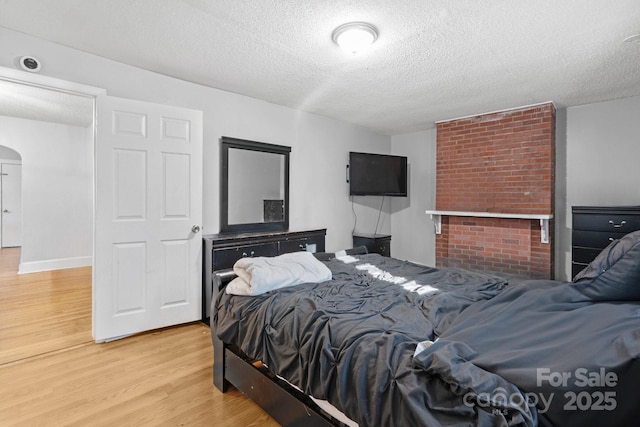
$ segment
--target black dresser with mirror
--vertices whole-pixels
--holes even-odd
[[[212,274],[231,269],[236,261],[245,257],[272,256],[299,251],[325,252],[326,229],[321,229],[294,231],[289,231],[289,168],[291,147],[224,136],[220,138],[220,156],[221,164],[220,173],[220,234],[203,235],[203,290],[202,315],[203,321],[209,324],[212,294]]]

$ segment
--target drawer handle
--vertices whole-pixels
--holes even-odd
[[[245,252],[242,253],[242,257],[244,258],[245,257],[252,257],[256,254],[255,253],[254,251],[251,251],[249,255]]]
[[[619,228],[623,227],[626,223],[624,220],[619,223],[621,224],[615,224],[614,221],[610,220],[609,223],[610,224],[615,228]]]

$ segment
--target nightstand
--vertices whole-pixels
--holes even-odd
[[[353,233],[353,247],[361,246],[365,246],[369,253],[377,253],[390,258],[390,245],[391,235],[379,234]]]

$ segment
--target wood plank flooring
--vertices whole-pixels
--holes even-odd
[[[234,389],[222,395],[212,384],[212,366],[213,354],[208,326],[198,322],[137,335],[109,343],[95,344],[91,337],[91,268],[62,270],[53,272],[16,275],[19,249],[0,249],[0,417],[0,425],[5,426],[233,426],[278,426],[276,422],[251,401]]]
[[[92,341],[91,328],[91,267],[17,275],[21,248],[1,248],[0,253],[0,347],[0,364],[39,355]]]

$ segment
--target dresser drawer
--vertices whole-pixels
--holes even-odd
[[[270,256],[274,256],[278,255],[277,242],[270,242],[270,243],[242,246],[238,246],[225,249],[218,249],[213,251],[213,262],[216,270],[232,268],[237,260],[244,257]]]
[[[316,237],[311,237],[295,238],[283,240],[279,241],[279,253],[281,254],[293,252],[298,251],[306,251],[308,246],[311,246],[311,252],[324,252],[324,236],[318,236]]]
[[[388,238],[384,238],[376,239],[375,246],[375,252],[376,252],[384,256],[390,257],[390,242],[391,238],[389,236]]]
[[[626,234],[640,229],[640,216],[635,215],[608,213],[600,214],[583,214],[573,214],[573,229],[576,230],[602,231],[620,233]]]
[[[584,247],[574,246],[572,249],[572,259],[574,262],[584,264],[583,266],[585,266],[591,262],[599,254],[603,250],[599,248],[588,248]]]
[[[622,233],[599,231],[594,231],[574,230],[572,234],[572,246],[577,246],[587,248],[596,248],[603,249],[607,246],[614,240],[622,238],[626,233]]]
[[[572,262],[572,274],[571,278],[575,277],[575,276],[585,268],[588,266],[588,262],[587,264],[583,263]]]

